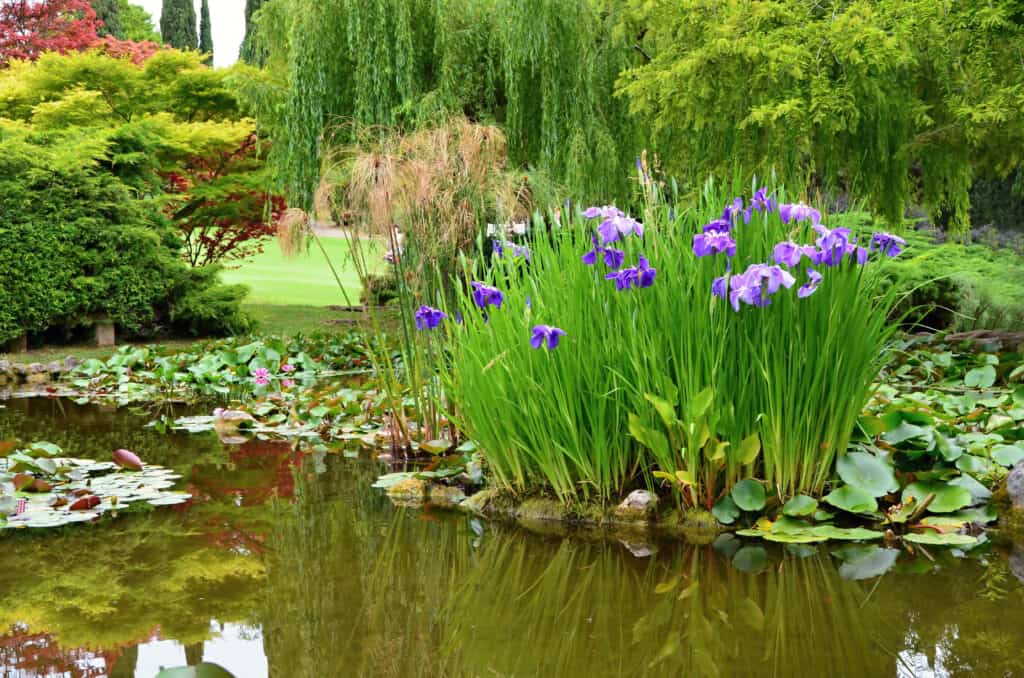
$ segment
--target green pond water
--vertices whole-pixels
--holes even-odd
[[[153,415],[40,399],[0,401],[0,438],[55,441],[69,456],[106,459],[115,447],[134,449],[145,461],[177,469],[195,499],[188,504],[45,533],[5,531],[0,538],[0,678],[128,676],[152,678],[161,668],[212,661],[239,677],[408,676],[1024,676],[1024,583],[1024,547],[989,545],[964,556],[934,548],[929,558],[865,546],[763,548],[755,542],[719,541],[716,546],[539,534],[482,522],[458,514],[397,508],[369,484],[389,467],[340,455],[307,454],[285,442],[259,441],[224,446],[215,435],[163,435],[144,427]]]

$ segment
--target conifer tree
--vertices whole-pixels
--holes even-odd
[[[200,30],[199,47],[200,51],[207,55],[207,63],[213,64],[213,56],[214,48],[209,4],[208,0],[202,0],[200,20]]]
[[[244,13],[245,19],[245,35],[240,48],[239,58],[248,63],[256,65],[262,65],[263,58],[255,47],[252,35],[254,28],[253,16],[260,8],[264,4],[264,0],[246,0]]]
[[[110,35],[121,40],[125,38],[121,20],[121,7],[118,0],[92,0],[91,4],[98,18],[104,24],[96,31],[100,37]]]
[[[163,0],[160,27],[163,42],[179,49],[190,49],[194,50],[198,48],[197,21],[193,0]]]

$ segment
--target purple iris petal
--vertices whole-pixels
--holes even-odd
[[[702,231],[706,233],[710,231],[730,232],[734,223],[726,219],[716,219],[703,226]]]
[[[603,207],[592,206],[583,211],[582,216],[588,219],[594,219],[600,217],[604,219],[615,217],[624,216],[623,212],[612,206],[601,206]]]
[[[810,220],[813,226],[821,223],[821,213],[817,210],[802,203],[794,204],[779,204],[779,215],[785,225],[790,223]]]
[[[642,224],[634,219],[620,214],[617,216],[612,216],[604,220],[597,229],[605,245],[616,241],[623,237],[631,234],[635,234],[639,237],[643,237],[644,230]]]
[[[738,218],[739,215],[743,214],[743,199],[740,197],[736,197],[731,204],[727,205],[724,209],[720,220],[725,222],[731,226]]]
[[[644,288],[652,286],[656,276],[657,270],[649,265],[649,261],[642,255],[640,255],[638,266],[626,268],[612,273],[606,274],[605,280],[614,280],[617,291],[624,291],[629,289],[634,285],[640,288]]]
[[[421,305],[414,315],[417,329],[421,331],[434,329],[439,326],[440,322],[447,317],[447,314],[438,309],[424,305]]]
[[[504,250],[502,242],[498,240],[492,240],[492,251],[496,257],[500,258],[504,255]]]
[[[814,293],[820,284],[823,278],[821,274],[813,269],[807,268],[808,282],[803,285],[798,289],[797,294],[799,298],[805,298]]]
[[[894,257],[900,254],[903,248],[907,243],[903,238],[886,232],[875,232],[872,237],[872,241],[870,247],[871,251],[878,250],[888,257]]]
[[[712,294],[724,300],[727,299],[729,287],[729,275],[724,275],[714,279],[712,285]]]
[[[592,236],[593,249],[585,254],[582,258],[583,263],[587,265],[596,265],[599,254],[603,259],[604,263],[610,268],[614,270],[620,268],[624,262],[625,253],[621,250],[614,248],[602,246],[596,236]]]
[[[653,285],[657,271],[656,268],[650,267],[647,259],[643,255],[639,255],[639,264],[637,268],[637,285],[641,288],[646,288]]]
[[[472,294],[474,301],[479,308],[484,309],[490,305],[500,308],[504,299],[503,293],[498,289],[474,280],[471,284],[474,290]]]
[[[791,288],[795,283],[795,278],[787,271],[777,265],[759,264],[751,264],[744,273],[732,277],[729,282],[730,290],[729,298],[734,310],[739,311],[740,302],[755,306],[763,307],[771,303],[770,297],[781,288]]]
[[[546,342],[548,350],[553,350],[558,347],[560,337],[567,335],[562,329],[553,326],[545,325],[536,325],[532,330],[532,334],[530,342],[533,349],[540,349]]]
[[[814,224],[813,228],[820,235],[816,241],[819,251],[816,255],[812,257],[812,261],[817,265],[835,266],[840,264],[844,255],[855,253],[849,248],[852,243],[850,229],[846,228],[829,229],[822,224]]]
[[[725,252],[727,256],[731,257],[736,254],[736,243],[728,232],[711,230],[704,233],[695,234],[693,244],[693,251],[696,256],[701,257],[709,255],[716,252]]]
[[[779,242],[774,248],[773,253],[773,258],[776,264],[792,267],[797,266],[805,254],[805,250],[803,246],[791,241]]]

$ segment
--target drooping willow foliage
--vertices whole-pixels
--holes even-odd
[[[615,35],[614,18],[590,0],[349,0],[330,2],[316,0],[270,0],[259,12],[256,39],[262,42],[276,88],[253,88],[249,96],[264,125],[275,133],[271,160],[280,182],[294,204],[308,205],[321,175],[325,129],[336,144],[348,141],[336,129],[364,129],[370,125],[411,128],[462,113],[472,121],[501,125],[506,132],[510,161],[546,171],[575,197],[608,199],[629,193],[630,167],[645,137],[627,114],[626,102],[612,95],[618,74],[633,63],[636,52]]]

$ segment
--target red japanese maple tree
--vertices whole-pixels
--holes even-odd
[[[0,66],[13,59],[35,60],[45,51],[64,53],[91,48],[98,40],[97,31],[102,23],[87,0],[7,0],[0,4]]]

